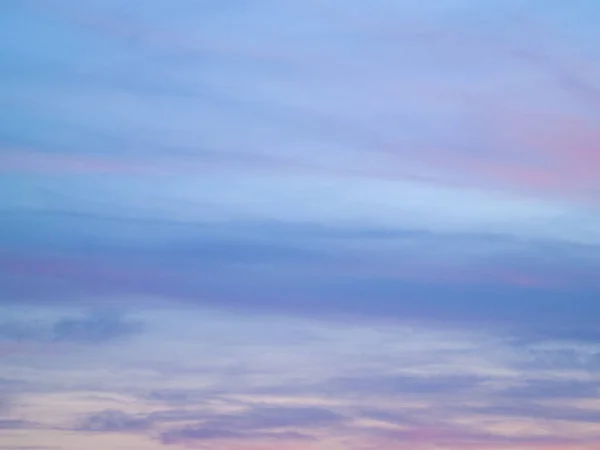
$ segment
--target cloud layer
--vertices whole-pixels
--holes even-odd
[[[42,439],[69,450],[86,441],[92,448],[110,445],[116,448],[207,447],[216,448],[325,448],[337,445],[360,449],[372,446],[426,449],[433,445],[444,445],[452,450],[480,446],[484,448],[546,448],[591,449],[600,439],[596,425],[599,412],[600,380],[597,376],[598,345],[549,340],[524,345],[497,334],[411,324],[355,324],[280,316],[247,316],[186,307],[167,309],[155,307],[138,314],[148,330],[114,345],[67,347],[56,341],[46,347],[25,349],[3,357],[1,374],[13,396],[1,428],[8,431],[4,441],[36,444]]]
[[[494,0],[273,2],[268,0],[207,2],[27,0],[0,5],[0,256],[0,449],[154,449],[184,447],[217,450],[355,450],[386,449],[592,450],[598,447],[599,352],[600,188],[600,64],[599,6],[593,1]]]

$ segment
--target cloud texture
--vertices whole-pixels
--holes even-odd
[[[600,7],[593,1],[498,0],[244,1],[9,0],[0,5],[0,388],[0,449],[153,449],[187,447],[216,450],[532,449],[591,450],[598,448],[600,324],[600,176]]]

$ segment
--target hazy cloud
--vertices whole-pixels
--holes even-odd
[[[137,432],[148,429],[151,425],[151,421],[146,418],[128,414],[118,410],[106,410],[100,412],[91,414],[84,418],[76,427],[78,431],[101,432],[115,433],[128,432]]]
[[[24,342],[61,342],[95,344],[127,338],[140,332],[143,328],[141,323],[123,317],[117,314],[107,313],[94,313],[87,316],[79,317],[75,316],[52,320],[37,319],[31,322],[20,320],[0,322],[0,338],[11,341]]]

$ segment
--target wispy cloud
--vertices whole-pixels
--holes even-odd
[[[568,3],[528,0],[371,1],[233,2],[91,0],[84,2],[27,0],[0,5],[0,231],[0,448],[153,449],[185,447],[215,450],[363,450],[384,449],[595,450],[598,446],[599,291],[600,247],[599,172],[600,41],[598,4],[584,1]]]
[[[136,334],[142,330],[142,324],[137,322],[125,319],[111,313],[97,313],[84,317],[67,317],[52,321],[45,320],[17,321],[10,321],[0,322],[0,339],[19,342],[74,343],[102,343],[129,337]]]

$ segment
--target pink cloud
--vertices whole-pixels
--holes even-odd
[[[585,439],[570,438],[558,436],[518,436],[512,437],[487,433],[469,429],[446,427],[430,427],[424,426],[404,431],[379,433],[375,432],[371,435],[365,436],[359,440],[360,444],[357,448],[364,449],[388,448],[398,450],[427,450],[438,447],[450,450],[597,450],[598,446],[596,439],[592,437]]]
[[[518,110],[498,107],[485,113],[482,119],[487,127],[488,140],[499,151],[491,151],[483,147],[479,153],[471,154],[442,148],[426,151],[419,157],[427,165],[438,168],[441,174],[440,181],[466,186],[514,190],[536,195],[568,198],[583,201],[594,201],[600,188],[600,129],[588,118],[564,114],[551,114],[535,110]]]

